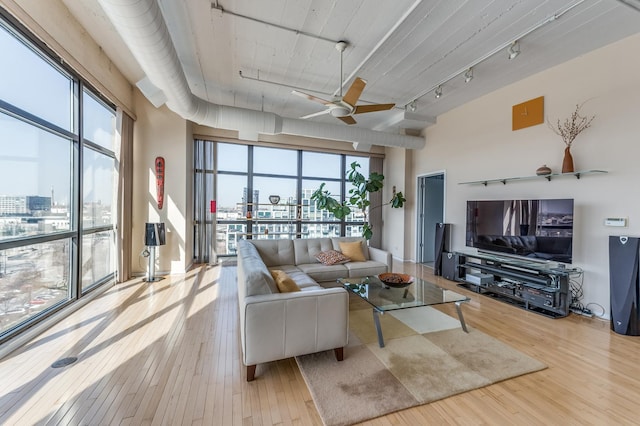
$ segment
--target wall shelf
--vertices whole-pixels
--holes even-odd
[[[579,171],[568,173],[554,173],[546,175],[536,175],[515,177],[503,178],[489,179],[465,182],[460,182],[459,185],[476,185],[480,184],[486,186],[493,183],[502,183],[504,186],[508,182],[539,179],[546,179],[548,182],[555,178],[568,177],[574,177],[579,180],[582,175],[601,174],[605,174],[609,172],[602,170],[585,170],[583,171]]]

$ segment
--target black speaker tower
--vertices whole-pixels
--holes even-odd
[[[435,231],[435,248],[434,255],[435,253],[434,269],[433,273],[438,276],[442,275],[442,267],[443,253],[450,251],[450,229],[451,225],[444,223],[437,223]]]
[[[640,314],[639,310],[640,286],[639,280],[640,238],[623,236],[609,236],[610,285],[611,319],[611,329],[619,334],[636,336],[640,335]]]

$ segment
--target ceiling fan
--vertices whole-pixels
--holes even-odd
[[[388,110],[394,107],[395,103],[382,104],[356,105],[366,85],[366,81],[360,77],[356,77],[344,96],[342,96],[342,55],[347,46],[347,42],[343,41],[339,41],[336,45],[336,49],[340,51],[340,95],[335,97],[330,101],[302,92],[295,90],[292,93],[318,103],[320,103],[326,106],[325,110],[300,117],[302,119],[306,119],[322,115],[329,114],[339,119],[348,125],[356,124],[356,120],[351,115],[356,114]]]

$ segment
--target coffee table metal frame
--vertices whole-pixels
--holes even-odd
[[[373,318],[377,334],[378,342],[381,348],[385,346],[379,316],[391,311],[423,306],[430,306],[447,303],[454,303],[461,326],[464,332],[468,333],[462,310],[461,305],[470,301],[468,297],[451,291],[419,278],[415,278],[412,284],[402,287],[392,287],[384,283],[375,276],[354,278],[341,278],[336,281],[345,288],[358,296],[372,306]],[[383,303],[383,297],[379,294],[383,294],[389,299],[384,299],[387,303]],[[374,292],[378,297],[373,297]]]

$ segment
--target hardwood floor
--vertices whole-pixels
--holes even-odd
[[[173,276],[160,282],[146,283],[138,279],[114,287],[49,330],[0,361],[0,424],[15,425],[48,424],[99,424],[292,425],[322,425],[308,390],[293,359],[258,365],[255,382],[247,383],[240,355],[236,285],[223,268],[202,266],[183,276]],[[434,280],[441,285],[469,295],[473,301],[462,307],[468,324],[507,343],[547,364],[548,369],[369,421],[366,425],[473,424],[617,425],[638,424],[640,413],[640,337],[621,336],[611,332],[607,321],[575,316],[553,320],[475,294],[439,277],[432,277],[429,269],[410,263],[396,265],[395,270]],[[50,368],[54,361],[72,355],[79,360],[64,368]],[[443,306],[441,310],[455,317],[454,306]]]

